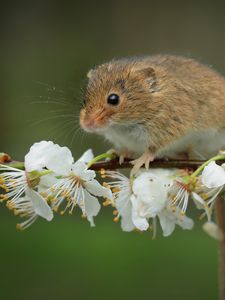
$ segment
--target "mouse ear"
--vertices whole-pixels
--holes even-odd
[[[93,76],[94,70],[92,69],[90,70],[89,70],[87,74],[87,78],[89,79]]]
[[[144,67],[142,68],[133,70],[133,74],[135,74],[140,80],[144,80],[145,81],[149,84],[151,93],[152,92],[156,92],[157,90],[157,81],[156,76],[155,69],[151,67]]]

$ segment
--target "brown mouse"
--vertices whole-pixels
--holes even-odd
[[[127,58],[114,60],[99,66],[89,72],[83,107],[80,113],[80,124],[84,130],[100,134],[114,144],[119,153],[124,153],[128,151],[140,157],[133,162],[135,173],[144,163],[147,168],[149,163],[157,157],[176,157],[180,152],[188,153],[190,158],[207,158],[217,153],[225,144],[225,78],[210,68],[192,59],[178,56],[166,55],[155,55],[157,56]]]

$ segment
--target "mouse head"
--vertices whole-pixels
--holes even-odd
[[[119,125],[139,124],[143,122],[142,114],[146,113],[146,101],[149,103],[151,97],[157,90],[157,86],[155,70],[151,67],[141,62],[122,60],[118,60],[100,66],[93,70],[89,71],[88,76],[88,82],[84,98],[83,107],[80,112],[80,123],[82,128],[87,131],[94,132],[99,132],[107,130],[110,126]]]

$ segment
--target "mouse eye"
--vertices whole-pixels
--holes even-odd
[[[107,99],[108,104],[113,105],[118,105],[119,103],[119,96],[116,94],[110,94]]]

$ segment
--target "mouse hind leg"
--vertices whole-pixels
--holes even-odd
[[[149,166],[150,162],[154,161],[155,157],[155,156],[151,150],[149,149],[147,149],[139,158],[132,161],[131,162],[133,165],[133,167],[131,171],[131,176],[135,175],[140,169],[143,165],[144,165],[146,169],[149,169]]]

